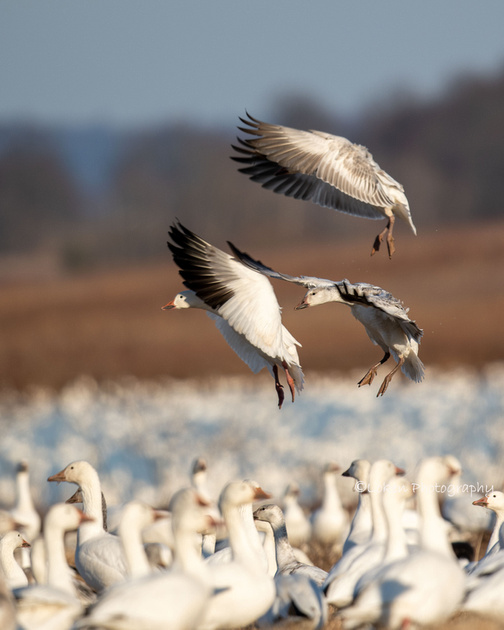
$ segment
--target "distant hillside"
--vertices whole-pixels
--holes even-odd
[[[187,123],[127,133],[102,127],[66,128],[0,127],[0,256],[36,254],[52,257],[54,269],[66,272],[150,260],[162,254],[168,224],[177,216],[212,241],[224,234],[251,247],[297,240],[343,242],[347,237],[365,233],[370,240],[376,231],[375,224],[267,192],[237,172],[237,165],[229,159],[241,111],[225,130],[203,128]],[[504,72],[494,79],[467,79],[450,88],[441,99],[428,103],[403,98],[372,109],[355,121],[344,120],[304,98],[291,97],[282,101],[271,121],[302,128],[320,129],[345,136],[368,147],[382,167],[404,185],[420,234],[427,228],[452,222],[494,219],[504,216],[501,200],[504,194]],[[263,112],[250,112],[260,118]]]

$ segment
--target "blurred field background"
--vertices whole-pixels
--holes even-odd
[[[283,272],[376,283],[401,298],[425,333],[420,354],[427,367],[466,364],[478,367],[504,358],[501,318],[504,311],[504,117],[504,74],[488,78],[466,76],[452,83],[442,96],[429,102],[402,97],[350,120],[336,116],[302,95],[277,100],[271,111],[251,114],[294,127],[321,129],[351,138],[368,146],[381,165],[405,186],[419,235],[415,238],[401,221],[396,224],[396,254],[390,262],[383,251],[370,258],[371,243],[384,222],[362,220],[267,192],[239,173],[230,158],[240,113],[224,129],[179,122],[141,131],[121,131],[103,127],[77,128],[0,124],[0,385],[22,389],[34,384],[58,388],[84,373],[101,380],[130,374],[141,378],[246,374],[247,370],[201,312],[163,312],[159,309],[183,287],[166,246],[167,230],[176,217],[198,234],[225,250],[227,240]],[[292,311],[303,295],[302,289],[276,282],[275,286],[287,326],[303,345],[300,358],[306,371],[344,371],[358,367],[367,368],[381,356],[346,308],[333,305],[302,312]]]

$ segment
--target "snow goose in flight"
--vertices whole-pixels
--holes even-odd
[[[378,251],[385,234],[390,259],[395,251],[393,231],[396,216],[406,221],[415,235],[416,230],[411,217],[408,201],[405,195],[403,186],[382,170],[365,147],[353,143],[345,138],[318,131],[305,131],[261,122],[248,114],[248,119],[239,118],[247,127],[238,128],[254,137],[245,139],[237,138],[242,147],[232,146],[241,156],[233,156],[234,160],[246,165],[239,170],[264,187],[278,193],[298,199],[309,200],[321,206],[369,219],[388,219],[387,225],[375,238],[371,255]]]
[[[283,367],[294,402],[295,390],[302,391],[304,379],[296,346],[301,346],[281,323],[281,311],[271,285],[262,274],[242,264],[236,259],[208,243],[180,224],[171,226],[169,234],[173,242],[168,244],[175,262],[180,268],[180,274],[189,290],[178,294],[163,309],[199,308],[206,310],[229,345],[255,374],[266,367],[274,377],[280,409],[284,399],[283,389],[278,376],[278,369]]]
[[[377,396],[383,395],[387,389],[394,374],[400,369],[410,379],[419,383],[424,377],[424,366],[418,356],[418,348],[423,332],[408,315],[408,309],[404,308],[401,302],[388,292],[381,288],[367,283],[352,283],[346,279],[335,281],[315,277],[301,276],[296,277],[277,272],[237,249],[233,244],[229,243],[236,257],[245,265],[269,277],[284,280],[306,287],[308,290],[300,304],[294,308],[297,310],[330,302],[336,302],[350,306],[353,315],[364,327],[373,344],[380,346],[384,352],[383,358],[369,369],[357,385],[370,385],[377,373],[377,368],[388,360],[392,354],[397,365],[387,374],[380,387]]]

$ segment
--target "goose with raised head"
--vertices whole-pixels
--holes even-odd
[[[464,594],[465,584],[464,572],[459,565],[447,537],[446,524],[441,515],[436,489],[441,484],[449,482],[451,474],[455,472],[444,457],[431,457],[421,462],[415,489],[421,518],[420,529],[421,548],[405,557],[387,565],[379,575],[362,589],[351,607],[341,611],[344,629],[355,628],[368,624],[387,627],[393,630],[412,625],[438,625],[448,618],[459,608]]]
[[[348,470],[343,471],[342,476],[354,478],[356,481],[354,488],[358,493],[358,503],[350,525],[350,529],[343,545],[342,554],[343,555],[356,545],[360,545],[368,542],[370,538],[372,530],[372,519],[371,510],[370,493],[366,491],[369,483],[369,475],[371,464],[368,460],[363,459],[353,460]]]
[[[350,550],[332,567],[324,585],[324,589],[328,602],[339,608],[349,605],[353,601],[355,586],[362,575],[377,566],[383,559],[386,549],[388,530],[385,514],[383,508],[383,490],[394,475],[403,475],[404,471],[389,460],[383,459],[373,463],[370,468],[368,492],[371,496],[372,532],[369,541]]]
[[[270,524],[274,535],[275,549],[277,569],[276,574],[302,574],[307,576],[313,580],[318,586],[322,586],[327,576],[327,572],[316,566],[303,563],[298,560],[290,543],[288,538],[284,516],[280,506],[273,504],[268,504],[261,506],[254,511],[254,519],[257,521],[264,521]]]
[[[88,615],[76,624],[76,628],[105,628],[111,630],[190,630],[196,627],[214,590],[206,579],[199,551],[195,542],[196,534],[208,528],[212,521],[206,512],[207,504],[193,488],[179,490],[172,498],[170,505],[171,518],[175,548],[175,562],[170,570],[137,578],[129,578],[124,582],[113,585],[103,593],[97,602],[89,611]]]
[[[284,399],[283,387],[279,380],[279,368],[284,370],[293,402],[296,391],[300,392],[303,388],[304,377],[300,364],[297,349],[300,345],[283,325],[281,319],[281,310],[270,282],[261,273],[257,273],[233,257],[205,241],[179,223],[171,227],[169,234],[173,242],[167,242],[174,260],[180,268],[180,273],[188,290],[178,294],[162,310],[194,308],[205,310],[229,345],[255,374],[266,367],[274,379],[280,409]]]
[[[244,525],[242,507],[270,497],[256,482],[250,480],[229,482],[222,491],[219,500],[219,506],[228,530],[232,558],[230,562],[216,564],[204,563],[205,569],[213,587],[223,590],[208,602],[203,618],[198,625],[198,630],[212,630],[218,628],[235,628],[252,624],[269,610],[275,598],[275,584],[269,572],[265,555],[252,519],[252,527],[255,534],[255,539]]]
[[[41,518],[34,504],[30,484],[29,469],[29,465],[26,460],[22,460],[17,466],[16,473],[16,503],[14,507],[11,511],[11,515],[16,523],[16,527],[27,541],[27,542],[32,543],[40,533],[41,525]],[[21,552],[21,563],[23,568],[26,569],[30,567],[30,551],[26,547]]]
[[[387,374],[380,387],[377,396],[384,395],[394,375],[400,369],[411,381],[420,382],[424,376],[424,366],[418,356],[419,345],[424,332],[409,318],[408,311],[397,298],[380,287],[365,283],[352,283],[346,279],[340,281],[336,281],[306,276],[293,276],[275,271],[241,251],[229,243],[237,259],[250,268],[269,277],[282,280],[303,286],[308,289],[300,304],[295,307],[297,310],[332,302],[344,304],[350,307],[353,315],[364,327],[373,344],[380,346],[384,353],[382,359],[370,368],[359,382],[357,386],[371,385],[377,373],[377,369],[392,356],[396,362],[395,367]]]
[[[120,538],[105,531],[103,525],[102,496],[100,480],[97,472],[89,462],[82,460],[70,463],[60,472],[47,478],[51,482],[67,482],[76,484],[80,487],[82,494],[83,513],[91,519],[82,523],[78,529],[75,562],[78,572],[88,585],[99,592],[111,585],[124,580],[128,573],[128,568]]]
[[[387,218],[387,226],[375,237],[371,255],[378,251],[385,236],[390,259],[395,251],[393,232],[396,216],[405,221],[416,236],[416,232],[403,186],[379,167],[366,147],[353,143],[346,138],[319,131],[306,131],[262,122],[247,114],[247,119],[239,118],[247,126],[238,128],[253,137],[238,140],[241,146],[232,146],[241,155],[231,158],[245,166],[239,170],[266,188],[293,198],[311,201],[319,205],[352,215],[372,219]]]
[[[323,495],[321,507],[314,511],[311,516],[311,521],[312,539],[324,545],[339,547],[347,536],[349,525],[349,518],[348,513],[342,504],[338,487],[338,479],[341,469],[339,465],[334,462],[329,462],[325,467],[322,474],[323,484]]]
[[[289,540],[293,547],[297,548],[308,542],[311,537],[311,525],[310,521],[302,507],[299,503],[299,498],[301,491],[298,483],[293,481],[288,484],[285,490],[283,497],[283,511]]]
[[[37,584],[13,590],[17,603],[17,611],[19,626],[26,630],[40,630],[46,628],[52,630],[68,630],[81,613],[83,609],[83,604],[78,595],[75,587],[73,570],[69,567],[66,558],[64,540],[65,533],[77,529],[83,522],[89,522],[90,518],[75,506],[61,503],[51,506],[44,519],[43,536],[47,561],[47,580],[45,584]]]
[[[30,544],[23,537],[20,532],[15,530],[5,533],[0,539],[0,572],[10,589],[28,585],[28,579],[26,574],[14,556],[14,552],[18,549],[29,548]]]
[[[147,556],[142,535],[143,530],[158,520],[165,520],[164,527],[168,527],[164,513],[158,512],[148,505],[138,500],[133,500],[124,507],[118,529],[118,533],[122,544],[128,568],[128,574],[130,578],[136,578],[145,576],[152,573],[152,567]]]
[[[472,505],[484,507],[492,511],[495,515],[495,520],[491,535],[487,545],[485,556],[496,553],[502,549],[500,542],[500,534],[504,520],[504,492],[496,490],[493,490],[480,499],[473,501]]]

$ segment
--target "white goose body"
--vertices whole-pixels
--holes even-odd
[[[359,579],[367,572],[373,569],[381,563],[385,554],[388,531],[382,500],[382,493],[387,483],[394,475],[403,473],[402,469],[397,468],[390,460],[378,460],[371,465],[369,480],[369,491],[371,495],[371,504],[373,528],[370,540],[361,546],[354,547],[333,566],[324,584],[324,589],[328,602],[339,608],[350,604],[353,600],[355,587]]]
[[[298,501],[300,490],[299,485],[292,481],[286,488],[283,498],[283,509],[289,541],[293,547],[299,547],[310,540],[311,534],[311,524],[303,509]]]
[[[322,504],[320,508],[312,513],[311,518],[312,538],[323,545],[334,546],[339,547],[348,534],[349,522],[349,516],[342,504],[337,484],[340,468],[336,463],[329,462],[323,472],[323,495]]]
[[[281,321],[281,311],[271,285],[263,275],[252,270],[236,259],[208,243],[183,226],[179,224],[171,227],[169,234],[173,241],[168,243],[175,262],[180,268],[180,274],[189,290],[176,295],[174,299],[163,307],[164,310],[172,309],[197,308],[207,311],[228,344],[255,374],[265,367],[274,376],[279,406],[281,408],[284,396],[278,377],[278,369],[284,369],[293,402],[295,394],[303,389],[304,376],[300,364],[297,349],[300,345],[283,325]]]
[[[456,559],[446,535],[446,525],[441,516],[435,489],[437,484],[447,483],[453,471],[445,458],[433,457],[423,461],[419,472],[417,497],[421,518],[421,548],[405,557],[389,564],[359,593],[353,605],[341,612],[344,629],[354,628],[369,624],[395,629],[403,628],[405,624],[422,625],[437,625],[454,613],[461,603],[465,588],[464,574]]]
[[[370,538],[372,530],[372,521],[370,495],[367,491],[369,482],[369,473],[371,465],[368,460],[360,459],[353,461],[348,469],[342,473],[342,476],[351,477],[356,479],[356,483],[355,488],[359,495],[357,507],[350,525],[350,530],[343,545],[342,555],[345,555],[348,551],[354,547],[368,542]]]
[[[271,497],[254,482],[248,481],[228,483],[221,493],[219,505],[229,533],[229,540],[233,558],[230,562],[215,564],[203,563],[212,587],[221,591],[209,600],[202,619],[198,626],[198,630],[213,630],[219,628],[233,628],[246,626],[254,622],[269,610],[275,599],[275,584],[269,572],[266,559],[259,541],[258,532],[252,524],[255,534],[255,544],[250,534],[243,525],[243,518],[239,508],[254,501]]]
[[[408,315],[408,311],[397,298],[381,288],[367,283],[352,283],[347,280],[337,281],[305,276],[292,276],[275,271],[230,244],[236,257],[245,265],[269,277],[286,281],[306,287],[308,291],[296,310],[331,302],[341,303],[350,307],[353,315],[364,327],[371,341],[382,348],[384,355],[380,361],[369,369],[365,376],[359,381],[358,386],[371,384],[377,373],[377,368],[388,360],[392,354],[397,365],[386,376],[379,389],[377,396],[384,394],[392,378],[399,368],[411,381],[420,382],[424,376],[424,366],[418,356],[419,344],[424,333]]]
[[[82,612],[83,606],[76,593],[73,578],[73,572],[67,563],[65,554],[64,537],[65,532],[75,530],[81,523],[86,522],[89,518],[74,506],[66,504],[55,504],[49,510],[44,519],[44,541],[46,549],[47,565],[47,583],[42,585],[36,584],[14,590],[17,603],[17,612],[19,625],[26,630],[68,630],[72,625],[74,621]]]
[[[356,216],[372,219],[388,218],[387,227],[376,237],[371,254],[379,250],[380,245],[388,229],[387,242],[389,257],[394,253],[393,229],[396,216],[404,220],[415,235],[416,229],[412,221],[409,205],[402,186],[379,167],[366,147],[352,143],[346,138],[319,131],[306,131],[262,122],[248,115],[248,119],[239,118],[248,127],[239,129],[253,137],[239,140],[241,147],[232,147],[242,155],[233,159],[247,166],[239,170],[255,181],[261,183],[263,187],[297,199],[309,200],[319,205]]]
[[[254,513],[254,518],[257,521],[264,521],[270,524],[274,535],[275,549],[277,569],[276,574],[283,574],[288,575],[301,574],[311,578],[320,588],[327,577],[327,572],[316,566],[306,564],[298,560],[290,543],[287,534],[284,516],[279,506],[272,504],[259,507]]]
[[[58,473],[49,477],[47,481],[65,481],[76,484],[81,488],[82,496],[83,512],[92,520],[82,523],[78,530],[77,543],[75,555],[75,561],[78,572],[88,585],[99,592],[113,584],[124,580],[128,573],[128,568],[122,544],[118,536],[113,535],[105,531],[103,525],[102,497],[100,481],[96,471],[87,461],[77,461],[70,464],[64,469]]]
[[[212,587],[205,578],[201,560],[195,541],[196,532],[201,532],[209,526],[209,520],[196,491],[193,488],[179,491],[172,499],[170,505],[175,552],[175,563],[170,570],[141,577],[130,578],[107,589],[91,609],[88,616],[82,619],[76,624],[76,628],[105,628],[111,630],[191,630],[195,628],[202,615],[208,599],[212,594]],[[140,541],[137,541],[138,553],[142,553]]]

